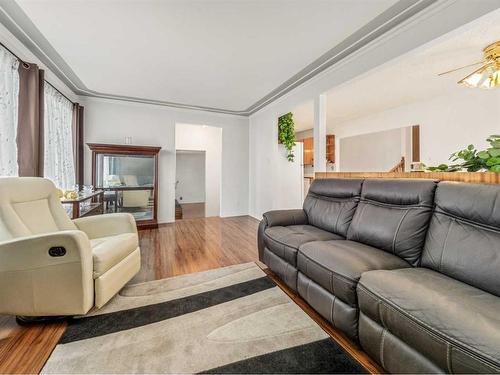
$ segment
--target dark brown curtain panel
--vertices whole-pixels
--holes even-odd
[[[76,180],[76,184],[83,185],[84,181],[84,107],[79,105],[78,103],[74,103],[73,110],[73,145],[75,165]]]
[[[39,69],[36,64],[32,64],[20,63],[18,68],[19,74],[19,93],[18,116],[18,131],[17,136],[19,176],[43,176],[43,165],[44,143],[43,127],[44,113],[44,71]]]

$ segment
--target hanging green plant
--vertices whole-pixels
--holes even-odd
[[[469,172],[487,171],[500,173],[500,135],[492,135],[486,140],[491,146],[485,150],[479,151],[471,144],[465,149],[454,152],[449,159],[456,163],[450,165],[442,164],[438,166],[428,167],[427,170],[435,172],[451,172],[460,171],[465,169]]]
[[[293,162],[294,160],[293,148],[295,145],[295,132],[294,127],[293,114],[290,112],[278,118],[278,138],[280,143],[284,145],[287,151],[287,157],[288,161]]]

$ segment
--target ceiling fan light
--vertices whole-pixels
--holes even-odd
[[[500,70],[497,70],[491,75],[489,85],[490,83],[490,88],[492,88],[496,87],[500,85]]]
[[[458,83],[470,87],[485,89],[490,89],[494,88],[500,84],[500,77],[499,73],[500,71],[499,67],[495,64],[489,64],[483,66],[477,70],[460,81]]]

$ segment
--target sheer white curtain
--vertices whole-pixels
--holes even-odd
[[[72,189],[75,184],[75,172],[73,146],[72,121],[73,109],[73,104],[49,84],[45,82],[44,89],[45,100],[44,113],[44,175],[55,183],[56,186],[62,189]]]
[[[19,63],[18,59],[0,45],[0,176],[18,176],[17,148],[16,139],[17,135],[18,117],[19,78],[18,69]]]

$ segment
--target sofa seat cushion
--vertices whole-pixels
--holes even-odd
[[[133,252],[139,246],[137,233],[125,233],[118,235],[98,238],[90,240],[93,254],[94,278],[97,278],[105,273]]]
[[[265,229],[264,242],[266,247],[275,254],[288,262],[295,267],[297,263],[297,251],[300,246],[308,242],[315,241],[334,240],[338,239],[340,240],[344,239],[343,237],[335,234],[310,225],[293,225],[289,226],[276,226]]]
[[[370,270],[403,268],[411,266],[406,262],[394,255],[367,245],[351,241],[346,240],[342,241],[322,241],[310,242],[300,247],[297,263],[299,271],[346,303],[352,306],[357,306],[356,287],[362,273]]]
[[[367,316],[429,359],[446,372],[458,373],[462,372],[500,372],[500,298],[447,276],[425,268],[415,268],[389,271],[374,271],[363,274],[358,286],[358,294],[360,309]]]

